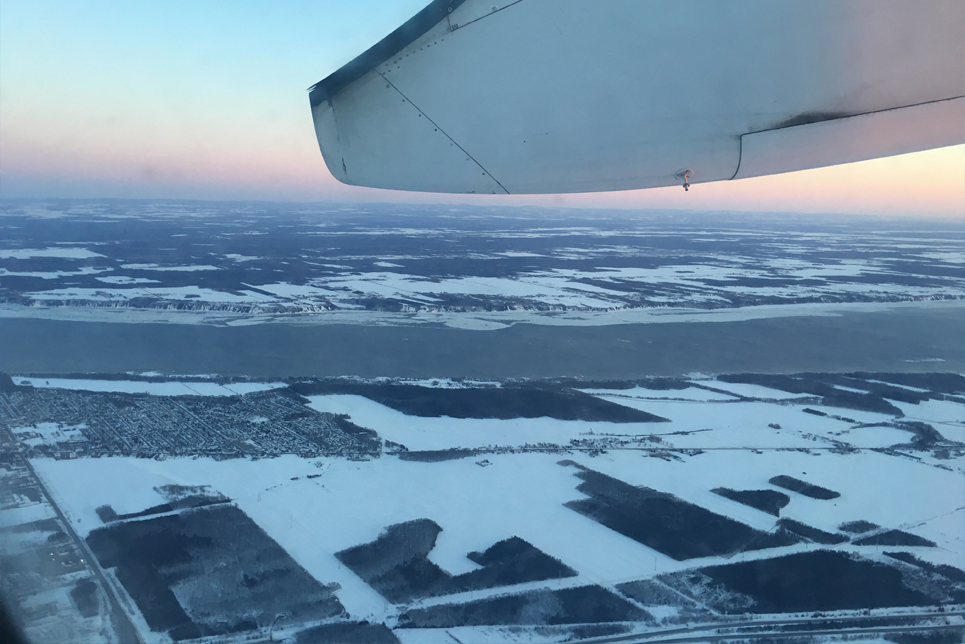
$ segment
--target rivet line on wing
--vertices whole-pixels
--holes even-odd
[[[490,178],[507,194],[510,194],[508,190],[485,168],[457,142],[424,112],[417,106],[404,94],[382,73],[378,72],[381,77],[397,92],[435,127],[470,159]]]

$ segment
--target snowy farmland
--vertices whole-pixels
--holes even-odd
[[[467,208],[370,204],[351,208],[321,206],[266,213],[256,206],[201,209],[195,204],[131,202],[123,205],[92,202],[72,205],[51,219],[41,203],[0,205],[0,276],[4,277],[0,298],[6,316],[60,318],[95,307],[115,321],[134,311],[164,320],[174,312],[181,321],[213,320],[210,316],[239,315],[286,319],[294,315],[340,320],[339,314],[365,313],[370,320],[400,324],[441,320],[456,328],[489,328],[564,315],[618,322],[636,313],[755,309],[757,315],[780,314],[761,307],[951,301],[960,303],[965,294],[961,227],[933,222],[888,222],[809,217],[806,222],[770,213],[759,216],[717,213],[703,217],[681,213],[642,217],[610,212]],[[72,232],[100,239],[95,243],[37,247],[36,239],[56,239]],[[118,238],[117,219],[127,219],[122,236]]]
[[[148,394],[154,396],[234,396],[284,387],[282,382],[238,382],[221,384],[216,382],[167,380],[161,381],[64,378],[30,378],[18,376],[11,379],[18,385],[25,384],[32,387],[81,391]]]
[[[965,602],[965,487],[965,448],[960,439],[965,423],[962,377],[946,374],[809,374],[798,376],[752,376],[600,383],[344,380],[246,383],[247,389],[207,394],[242,404],[251,397],[294,395],[310,418],[331,419],[377,433],[382,449],[354,456],[281,456],[270,459],[189,457],[44,458],[25,451],[42,484],[79,537],[100,547],[107,540],[123,548],[125,534],[177,525],[206,535],[205,517],[230,517],[247,536],[239,549],[266,537],[281,547],[277,566],[296,571],[329,608],[280,622],[274,632],[296,637],[299,630],[361,628],[378,641],[549,641],[668,629],[688,624],[800,619],[820,610],[832,628],[867,610],[871,616],[923,627],[933,625],[937,608],[953,612]],[[134,615],[146,642],[165,642],[180,633],[218,634],[203,616],[204,600],[187,581],[171,587],[180,607]],[[860,580],[845,595],[769,594],[751,584],[743,571],[766,567],[792,577],[807,568]],[[112,386],[63,378],[42,391],[87,389],[87,395],[195,397],[159,386],[199,383],[149,383],[155,388],[143,394],[132,379]],[[37,425],[25,417],[12,433],[35,437],[23,449],[93,429],[82,425]],[[104,560],[110,581],[141,606],[139,587],[129,587],[123,562]],[[217,553],[189,545],[192,567],[219,560]],[[3,393],[6,407],[31,395],[25,376],[14,378],[18,399]],[[1,510],[4,525],[34,520],[31,512]],[[238,606],[253,601],[239,585]],[[171,490],[195,490],[188,495],[172,501]]]
[[[345,642],[796,641],[939,642],[965,639],[965,379],[961,376],[965,254],[961,222],[738,213],[632,212],[407,204],[286,204],[59,200],[9,201],[0,204],[0,444],[0,592],[23,612],[28,640],[51,641],[340,644]]]

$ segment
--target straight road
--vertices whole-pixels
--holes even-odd
[[[731,640],[766,639],[773,641],[775,637],[788,638],[802,636],[815,636],[849,634],[880,634],[921,631],[964,629],[965,624],[866,626],[867,627],[787,630],[775,629],[767,632],[754,633],[738,632],[722,634],[714,631],[725,629],[792,626],[827,623],[866,622],[870,620],[902,620],[929,619],[965,616],[965,611],[953,611],[939,613],[933,612],[905,613],[899,615],[839,617],[801,618],[745,622],[725,622],[696,625],[646,633],[574,640],[577,644],[669,644],[673,643],[686,644],[702,642],[719,642]]]
[[[118,639],[120,644],[144,644],[132,622],[118,601],[113,589],[92,552],[88,548],[86,542],[77,535],[68,519],[61,511],[47,490],[41,479],[26,458],[20,458],[34,479],[72,539],[80,551],[84,553],[90,568],[97,577],[110,602],[112,609],[112,619]]]

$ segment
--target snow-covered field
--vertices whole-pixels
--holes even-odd
[[[381,437],[416,450],[490,448],[483,453],[434,462],[408,461],[388,452],[373,460],[283,457],[265,460],[186,458],[155,460],[117,457],[67,460],[33,459],[33,467],[81,537],[103,524],[94,509],[107,503],[119,514],[136,512],[166,502],[159,490],[166,485],[206,486],[229,497],[318,581],[339,584],[338,599],[354,618],[390,622],[399,610],[338,560],[335,553],[376,539],[387,526],[426,517],[443,528],[428,558],[453,576],[479,568],[465,556],[516,535],[577,571],[575,577],[417,600],[409,608],[474,599],[537,588],[563,588],[594,584],[610,588],[619,583],[702,566],[808,551],[816,546],[808,541],[774,549],[739,552],[730,556],[677,561],[564,506],[581,498],[579,470],[564,459],[631,484],[665,492],[761,531],[775,531],[778,518],[711,492],[721,487],[737,490],[778,490],[768,480],[779,475],[793,476],[841,494],[830,501],[793,493],[780,515],[835,534],[841,524],[861,520],[935,541],[936,547],[904,547],[925,561],[960,567],[965,554],[965,457],[942,459],[917,451],[913,457],[872,449],[908,443],[912,434],[893,427],[861,427],[891,420],[883,414],[816,406],[810,408],[851,417],[858,423],[802,412],[806,404],[765,387],[737,386],[705,378],[695,383],[760,399],[747,401],[694,386],[676,390],[627,389],[585,390],[603,399],[666,417],[671,423],[617,423],[557,420],[550,418],[501,420],[412,417],[357,395],[312,395],[310,406],[316,410],[350,415],[352,422],[376,430]],[[938,427],[957,427],[963,407],[959,402],[909,407],[905,414],[918,412]],[[518,637],[537,642],[538,635],[483,627],[454,629],[458,638],[495,640]],[[518,447],[543,442],[566,446],[572,441],[618,441],[603,450],[526,451]],[[829,547],[876,559],[893,547],[858,546],[847,542]],[[442,631],[398,631],[403,641],[446,641]],[[435,381],[440,388],[465,387],[465,383]]]
[[[36,521],[48,519],[56,515],[53,510],[48,504],[33,503],[35,504],[25,505],[0,511],[0,526],[5,527],[13,527]]]
[[[0,259],[21,259],[44,258],[73,259],[87,259],[104,257],[104,255],[91,251],[85,248],[68,246],[60,247],[49,247],[41,249],[25,248],[18,249],[0,250]]]
[[[561,421],[550,418],[474,419],[431,418],[410,416],[389,408],[362,396],[354,395],[322,395],[309,397],[311,407],[318,411],[349,415],[355,423],[375,430],[385,439],[402,444],[411,450],[440,450],[456,448],[519,447],[539,443],[568,444],[571,439],[587,438],[594,430],[613,427],[613,423],[596,423],[584,421]],[[648,434],[658,430],[653,424],[634,423],[617,426],[629,435]]]
[[[727,400],[734,401],[736,397],[697,387],[689,387],[685,389],[654,390],[636,386],[630,389],[601,389],[595,388],[581,389],[579,390],[593,395],[620,398],[651,400],[684,400],[702,402]]]
[[[100,288],[96,289],[75,287],[32,292],[29,296],[39,302],[49,301],[122,302],[136,298],[153,297],[169,300],[196,299],[201,302],[238,304],[239,303],[273,303],[272,298],[249,291],[233,293],[194,286],[178,287]]]
[[[282,382],[241,382],[226,384],[219,384],[215,382],[180,381],[167,380],[160,382],[133,380],[84,379],[76,378],[44,378],[13,376],[14,384],[27,384],[36,388],[47,388],[104,392],[149,394],[159,396],[233,396],[273,389],[285,386]]]
[[[952,401],[938,400],[928,400],[915,405],[898,401],[892,403],[901,409],[907,419],[915,421],[920,421],[932,424],[946,439],[965,443],[965,407]]]
[[[165,501],[152,489],[164,485],[208,485],[231,498],[319,581],[340,583],[339,599],[354,617],[384,620],[387,602],[337,561],[334,553],[375,539],[387,525],[428,517],[444,528],[430,559],[455,575],[476,567],[464,556],[471,551],[480,551],[507,537],[519,536],[578,571],[580,576],[550,585],[613,584],[714,562],[710,560],[675,561],[564,507],[562,503],[581,498],[574,468],[559,465],[560,456],[549,454],[488,455],[489,467],[480,467],[473,458],[433,463],[408,462],[386,457],[372,461],[308,460],[286,457],[267,461],[186,459],[156,461],[119,458],[63,461],[39,460],[33,464],[82,534],[102,524],[93,509],[107,502],[119,512],[133,512]],[[745,450],[711,452],[670,462],[619,450],[595,458],[575,453],[569,457],[586,466],[632,483],[666,491],[764,531],[774,528],[774,518],[710,492],[712,488],[766,489],[769,477],[789,472],[843,493],[832,503],[796,495],[783,514],[833,533],[842,522],[864,519],[887,527],[900,527],[937,542],[940,548],[915,548],[919,558],[959,566],[965,551],[962,535],[965,515],[961,475],[874,452],[857,455],[813,454],[791,451],[758,453]],[[778,554],[757,551],[733,556],[730,561]],[[807,543],[780,549],[784,552],[807,550]],[[837,546],[869,553],[869,547]]]
[[[879,423],[892,419],[885,414],[828,408],[813,403],[775,404],[763,401],[739,402],[734,398],[703,389],[649,390],[638,387],[630,390],[583,390],[606,400],[670,419],[672,423],[612,423],[577,420],[565,421],[550,418],[482,419],[460,419],[409,416],[362,396],[341,394],[310,396],[310,406],[318,411],[349,415],[357,424],[374,429],[385,439],[402,444],[411,450],[440,450],[457,448],[518,447],[540,443],[568,445],[571,440],[642,439],[656,435],[668,449],[790,449],[831,447],[834,441],[846,442],[860,448],[877,448],[910,441],[912,433],[890,428],[855,428],[856,424],[831,417],[842,414],[860,423]],[[753,385],[737,385],[744,395],[783,401],[785,392]],[[802,412],[805,407],[825,412],[827,417]],[[722,387],[735,385],[715,381],[700,381]]]

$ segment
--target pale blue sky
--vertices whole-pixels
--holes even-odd
[[[965,146],[903,157],[741,182],[698,185],[688,194],[676,188],[597,195],[514,198],[446,197],[351,188],[337,183],[326,170],[314,137],[306,89],[376,42],[424,6],[425,0],[387,0],[252,2],[176,1],[158,2],[3,0],[0,4],[0,197],[113,197],[371,201],[462,201],[551,205],[850,212],[960,216],[965,208]]]

